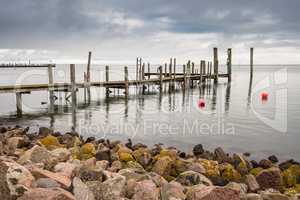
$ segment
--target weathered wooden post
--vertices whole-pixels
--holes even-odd
[[[126,65],[124,68],[124,72],[125,86],[125,98],[128,98],[129,92],[128,76],[128,69]]]
[[[160,76],[159,74],[160,82],[160,93],[162,93],[163,87],[162,88],[163,83],[162,70],[162,65],[161,67],[160,65],[159,70]]]
[[[77,102],[76,95],[76,88],[77,90],[76,85],[75,68],[75,64],[71,64],[70,67],[70,72],[71,86],[71,90],[72,104],[76,105],[76,100]]]
[[[138,80],[138,76],[139,66],[139,59],[137,56],[136,61],[136,80]]]
[[[190,87],[190,82],[191,68],[191,61],[189,60],[187,64],[187,87]]]
[[[84,100],[86,104],[87,90],[86,86],[87,82],[87,75],[85,71],[84,74]]]
[[[253,62],[254,52],[254,48],[251,47],[250,50],[250,79],[254,78],[253,77]]]
[[[186,66],[184,63],[183,68],[183,90],[185,90],[186,86]]]
[[[150,63],[148,61],[148,79],[150,79]]]
[[[105,66],[105,80],[107,84],[109,81],[109,66]],[[110,90],[109,92],[109,88],[106,84],[106,98],[110,97],[109,96]]]
[[[232,66],[232,52],[231,48],[228,48],[227,52],[228,56],[227,61],[227,68],[228,78],[228,82],[231,82],[232,68],[231,70]]]
[[[193,61],[192,63],[192,74],[191,72],[192,76],[193,76],[195,72],[195,68],[194,70],[195,66]],[[192,77],[191,79],[191,86],[193,89],[194,85],[194,81]]]
[[[90,51],[88,55],[88,59],[87,70],[87,82],[90,83],[90,70],[91,60],[92,52]]]
[[[48,68],[48,73],[49,89],[49,99],[50,103],[49,112],[52,114],[54,111],[54,101],[55,101],[54,97],[54,93],[53,89],[54,91],[53,84],[54,83],[53,76],[53,70],[52,65],[49,65]]]
[[[203,77],[204,73],[203,75],[204,69],[203,71],[204,66],[204,62],[206,61],[201,60],[200,65],[200,83],[201,85],[204,81],[202,80],[204,80]]]
[[[176,58],[174,58],[173,61],[173,66],[174,64],[173,71],[173,89],[175,89],[176,75]]]
[[[16,95],[16,102],[17,112],[17,116],[22,116],[22,93],[21,92],[17,92]]]
[[[172,62],[172,58],[170,58],[169,69],[169,77],[172,77],[172,66],[173,68]]]
[[[165,63],[165,72],[164,76],[167,77],[167,63]]]
[[[145,64],[144,62],[142,66],[141,77],[142,75],[141,80],[145,80]],[[142,87],[142,93],[144,96],[146,87],[143,82]]]
[[[213,50],[214,69],[214,73],[215,77],[214,82],[217,83],[218,81],[218,62],[219,64],[218,59],[218,49],[215,47]]]

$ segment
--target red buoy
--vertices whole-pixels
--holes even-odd
[[[264,101],[268,100],[268,93],[266,92],[262,92],[261,95],[261,99]]]
[[[199,109],[200,108],[204,108],[205,107],[205,103],[204,99],[199,99],[198,104]]]

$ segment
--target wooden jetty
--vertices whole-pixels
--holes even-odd
[[[57,66],[54,64],[36,64],[24,63],[26,64],[22,63],[9,63],[7,64],[0,64],[0,68],[48,68],[49,66],[49,65],[53,67]]]
[[[85,98],[88,93],[88,100],[90,100],[90,87],[102,87],[106,88],[106,98],[108,98],[110,94],[110,89],[120,89],[124,90],[125,99],[127,99],[129,95],[129,87],[134,86],[140,89],[143,95],[148,85],[157,85],[160,92],[162,92],[164,83],[168,83],[170,92],[176,88],[176,85],[184,91],[188,88],[192,88],[196,86],[200,86],[212,80],[217,83],[220,78],[227,78],[229,83],[232,79],[232,49],[227,49],[227,73],[221,74],[218,69],[219,64],[218,55],[218,48],[213,48],[213,62],[209,62],[202,60],[200,61],[198,70],[194,62],[189,61],[182,66],[182,72],[178,72],[178,66],[176,63],[176,58],[171,58],[169,63],[166,63],[156,68],[154,72],[149,71],[151,70],[150,63],[147,64],[147,72],[145,72],[146,64],[142,62],[142,58],[137,58],[136,63],[136,73],[135,80],[129,80],[127,66],[124,67],[124,79],[116,81],[109,79],[109,66],[105,66],[105,81],[92,82],[90,78],[91,76],[90,69],[92,52],[89,52],[88,57],[87,71],[84,75],[84,83],[76,83],[75,78],[75,72],[76,68],[74,64],[70,65],[70,83],[53,83],[53,65],[47,65],[49,82],[48,84],[38,84],[12,85],[0,86],[0,93],[16,93],[16,100],[17,114],[22,116],[22,94],[31,94],[31,91],[39,91],[44,90],[49,92],[49,100],[50,104],[49,108],[52,113],[53,107],[56,99],[54,93],[55,92],[63,92],[70,93],[70,95],[66,95],[67,100],[71,97],[72,103],[76,104],[76,96],[78,89],[84,89]],[[251,75],[253,70],[253,48],[251,48]]]

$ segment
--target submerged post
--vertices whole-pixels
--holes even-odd
[[[129,92],[128,77],[128,69],[126,65],[124,68],[124,74],[125,78],[124,76],[125,82],[125,98],[128,98]]]
[[[109,82],[109,66],[105,66],[105,79],[106,83]],[[110,94],[109,89],[109,88],[110,87],[106,86],[106,98],[110,97],[109,96],[109,92]]]
[[[53,88],[54,90],[53,85],[54,81],[53,80],[53,70],[52,65],[49,65],[48,68],[48,73],[49,89],[49,99],[50,103],[49,112],[52,114],[54,111],[54,93]]]
[[[253,77],[253,62],[254,52],[254,48],[250,48],[250,79],[254,78]]]
[[[214,62],[213,60],[214,64],[214,73],[215,77],[214,82],[217,83],[218,81],[218,49],[215,47],[213,50],[213,58]]]
[[[231,77],[232,71],[231,67],[232,69],[232,51],[230,47],[227,51],[228,56],[227,63],[228,80],[228,82],[231,82]]]
[[[71,86],[71,90],[72,104],[76,104],[76,84],[75,69],[75,64],[71,64],[70,67],[70,72]]]

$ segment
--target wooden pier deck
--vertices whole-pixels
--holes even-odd
[[[26,63],[27,64],[18,63],[12,63],[14,64],[9,63],[7,64],[0,64],[0,68],[48,68],[49,65],[53,66],[51,67],[56,67],[56,65],[54,64],[32,64]]]
[[[196,66],[194,62],[189,61],[185,64],[182,65],[182,72],[177,71],[178,66],[176,63],[176,58],[171,58],[169,63],[154,68],[153,66],[155,72],[151,72],[151,67],[149,62],[147,66],[148,68],[147,72],[145,72],[146,64],[142,62],[142,58],[137,58],[136,63],[136,75],[135,80],[129,80],[128,75],[128,67],[124,67],[124,80],[109,80],[109,66],[105,66],[105,81],[93,82],[91,81],[90,76],[91,52],[89,52],[88,59],[87,70],[84,74],[84,82],[80,83],[76,83],[75,74],[75,64],[70,65],[70,83],[54,83],[53,78],[53,65],[42,66],[48,68],[48,75],[49,83],[41,84],[3,85],[5,86],[0,86],[0,93],[16,93],[16,98],[17,114],[22,115],[22,94],[31,94],[31,91],[42,91],[44,90],[49,92],[49,109],[52,110],[56,99],[54,93],[55,92],[61,92],[70,93],[70,95],[65,95],[72,98],[72,103],[76,104],[76,97],[78,89],[84,89],[85,99],[87,95],[89,102],[91,93],[90,90],[91,87],[104,87],[106,90],[106,97],[109,97],[111,88],[124,90],[125,99],[129,97],[129,86],[142,86],[143,95],[146,87],[150,85],[158,85],[159,90],[161,93],[163,89],[162,85],[168,83],[169,87],[168,90],[170,91],[174,90],[176,86],[182,88],[184,90],[188,88],[202,85],[213,80],[214,84],[217,84],[220,78],[227,78],[228,82],[231,82],[232,65],[231,61],[232,54],[230,49],[227,50],[227,59],[226,63],[227,67],[227,73],[221,74],[218,69],[219,64],[217,48],[213,48],[213,61],[209,62],[201,60],[200,65]],[[251,47],[251,66],[253,69],[253,50]]]

